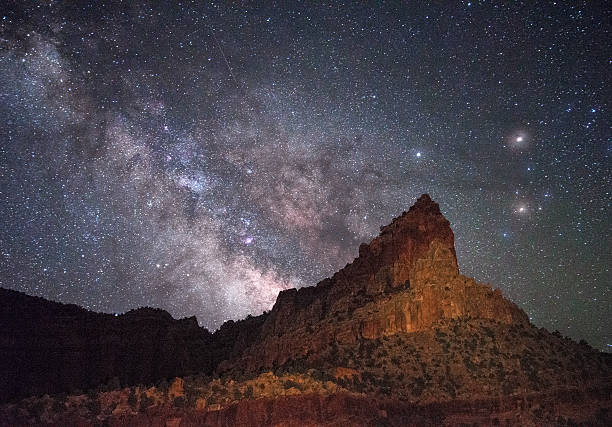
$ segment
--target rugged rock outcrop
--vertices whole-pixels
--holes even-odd
[[[400,426],[520,425],[525,426],[556,425],[577,425],[610,426],[610,402],[605,395],[610,393],[609,386],[607,391],[573,389],[526,396],[520,399],[513,397],[416,404],[394,399],[382,399],[345,393],[326,395],[311,394],[270,399],[244,400],[226,408],[214,411],[173,410],[163,409],[143,415],[116,417],[108,421],[109,426],[137,426],[164,425],[160,421],[165,421],[165,425],[196,426]]]
[[[410,273],[411,290],[383,299],[367,307],[368,315],[360,316],[366,319],[361,322],[360,335],[364,338],[375,338],[400,332],[413,332],[431,327],[436,323],[446,319],[454,319],[463,317],[494,320],[507,324],[529,324],[527,315],[514,304],[503,297],[499,290],[493,290],[487,285],[478,284],[475,280],[459,274],[454,256],[445,245],[435,239],[423,258],[418,259]]]
[[[454,245],[454,236],[449,223],[440,211],[438,204],[425,194],[406,212],[381,229],[380,235],[367,244],[361,244],[358,258],[334,275],[313,287],[286,290],[280,293],[272,310],[262,323],[258,338],[250,346],[242,347],[239,343],[233,353],[236,357],[223,361],[218,368],[220,372],[238,367],[247,372],[274,368],[294,359],[313,358],[330,344],[355,342],[361,338],[373,339],[401,332],[413,332],[432,327],[436,322],[463,317],[495,320],[507,324],[529,324],[528,318],[524,312],[509,300],[503,298],[501,292],[459,273]]]
[[[293,388],[278,396],[239,399],[228,405],[199,406],[200,398],[194,405],[178,407],[145,399],[146,409],[142,409],[143,400],[129,402],[129,389],[104,393],[96,404],[88,396],[72,396],[64,403],[47,396],[37,399],[29,399],[29,404],[0,406],[0,420],[11,426],[40,425],[56,425],[159,426],[364,426],[381,425],[385,426],[468,425],[517,425],[528,426],[551,425],[576,425],[609,426],[612,421],[609,394],[612,388],[608,385],[600,389],[584,388],[571,388],[521,396],[489,397],[478,399],[416,403],[394,398],[384,398],[347,392],[342,389],[332,392],[314,392],[309,388],[304,394]],[[62,413],[57,408],[62,406],[66,408]]]
[[[393,220],[391,224],[381,227],[380,235],[367,244],[362,244],[359,248],[359,257],[329,278],[312,287],[282,291],[279,295],[271,313],[263,327],[264,333],[275,333],[282,332],[295,323],[309,323],[315,320],[319,320],[331,313],[344,312],[363,305],[364,301],[410,287],[410,273],[418,259],[423,258],[429,250],[430,244],[435,240],[448,249],[456,268],[457,264],[454,243],[454,236],[448,221],[441,213],[438,205],[425,193],[409,210]]]
[[[312,287],[286,290],[280,293],[270,313],[236,322],[229,321],[213,334],[199,327],[195,318],[175,320],[165,311],[147,308],[139,309],[117,317],[89,312],[75,306],[54,303],[2,289],[0,344],[9,361],[2,367],[6,383],[0,394],[2,400],[29,394],[90,388],[117,378],[121,384],[133,384],[197,372],[207,373],[233,371],[252,373],[274,368],[296,359],[314,360],[332,343],[348,343],[429,328],[438,321],[461,317],[492,319],[505,323],[528,323],[527,317],[520,309],[487,286],[459,274],[454,245],[454,236],[448,221],[442,214],[438,205],[426,193],[406,212],[381,229],[381,233],[368,244],[361,244],[357,258],[331,277]]]

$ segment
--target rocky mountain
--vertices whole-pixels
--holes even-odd
[[[315,286],[280,292],[272,311],[236,322],[229,321],[213,334],[198,327],[194,318],[175,320],[161,310],[141,309],[119,316],[99,314],[5,290],[0,293],[0,345],[9,362],[2,365],[2,399],[15,401],[0,408],[0,417],[20,425],[35,422],[66,423],[94,423],[149,425],[163,420],[183,425],[304,425],[359,425],[370,424],[403,425],[482,423],[534,424],[584,422],[605,424],[610,422],[612,362],[610,355],[532,325],[524,312],[495,289],[459,274],[452,231],[437,204],[424,194],[412,207],[381,230],[379,237],[359,247],[359,256],[340,271]],[[56,394],[16,401],[27,394]],[[73,390],[89,390],[85,396]],[[71,390],[72,396],[56,395]]]
[[[466,318],[490,319],[506,324],[529,324],[528,317],[514,304],[502,297],[501,292],[459,274],[454,246],[454,236],[449,223],[428,195],[422,195],[410,209],[381,230],[381,234],[368,244],[361,244],[357,258],[331,277],[312,287],[282,291],[270,313],[262,321],[258,331],[245,330],[242,336],[238,335],[230,358],[221,363],[218,369],[221,373],[226,369],[235,370],[238,365],[247,372],[281,366],[289,361],[315,359],[331,344],[351,344],[363,339],[376,339],[400,333],[410,333],[430,328],[435,323],[445,319]]]

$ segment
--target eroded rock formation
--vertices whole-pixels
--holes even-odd
[[[239,356],[222,362],[219,368],[220,372],[240,366],[247,371],[272,368],[284,364],[289,360],[313,357],[333,342],[344,343],[354,342],[362,338],[373,339],[401,332],[413,332],[432,327],[438,321],[462,317],[490,319],[504,323],[528,324],[528,318],[522,310],[502,296],[501,292],[459,273],[454,245],[454,236],[449,223],[440,211],[438,204],[425,194],[406,212],[381,229],[380,235],[367,244],[361,244],[357,258],[329,279],[324,280],[314,287],[288,290],[281,292],[271,312],[263,321],[257,340],[245,348],[236,348],[234,354]]]

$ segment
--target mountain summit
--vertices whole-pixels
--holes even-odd
[[[0,421],[16,425],[32,423],[83,424],[104,421],[117,425],[128,424],[143,425],[165,420],[186,425],[353,425],[496,424],[560,424],[577,422],[610,424],[612,361],[610,355],[532,325],[524,312],[496,290],[459,273],[452,229],[436,203],[424,193],[409,210],[393,220],[368,244],[361,244],[357,259],[315,286],[281,291],[271,311],[236,322],[229,321],[213,334],[197,326],[195,318],[176,320],[162,310],[140,309],[115,317],[0,289],[0,339],[5,363],[0,364],[0,399],[15,402],[0,407]],[[76,389],[89,390],[88,396],[57,397],[60,392],[76,393]],[[55,395],[18,401],[25,396],[45,393]]]

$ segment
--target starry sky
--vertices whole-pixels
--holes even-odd
[[[610,9],[601,2],[412,2],[381,4],[322,2],[162,2],[21,1],[4,3],[0,14],[0,286],[104,312],[122,312],[144,305],[164,308],[176,317],[196,315],[201,325],[214,330],[224,321],[268,310],[280,289],[313,285],[354,259],[359,247],[427,191],[438,203],[454,229],[461,273],[491,284],[522,307],[536,324],[609,351],[612,346],[611,237],[612,170]]]

